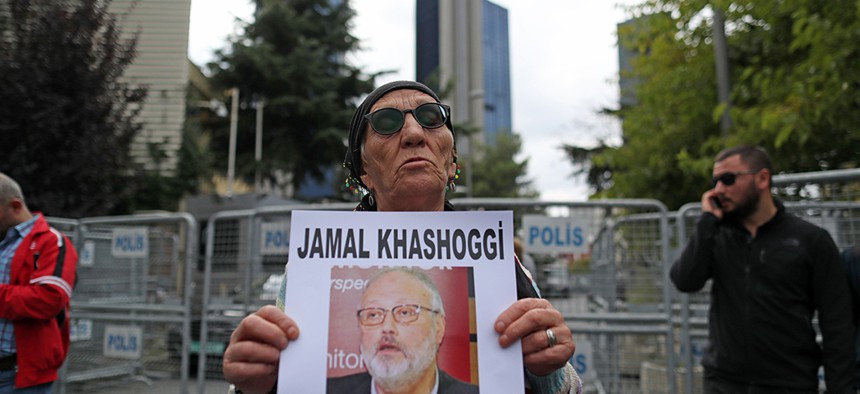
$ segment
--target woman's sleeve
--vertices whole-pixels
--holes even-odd
[[[545,376],[537,376],[526,370],[526,376],[533,393],[546,394],[582,394],[583,386],[582,382],[575,370],[568,362],[564,367],[552,373]]]
[[[283,310],[285,305],[284,301],[286,292],[287,280],[287,275],[288,265],[285,265],[285,271],[282,277],[282,281],[276,299],[276,305],[279,309]]]

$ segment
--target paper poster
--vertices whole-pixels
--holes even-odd
[[[450,392],[509,392],[511,387],[524,387],[521,346],[517,343],[506,349],[501,348],[493,326],[498,315],[516,301],[512,215],[511,211],[470,212],[369,212],[297,211],[292,214],[285,310],[298,324],[302,335],[281,354],[278,393],[313,393],[370,392],[370,385],[393,387],[419,393],[437,388],[439,394]]]

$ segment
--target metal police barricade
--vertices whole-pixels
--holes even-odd
[[[845,169],[787,174],[780,174],[772,176],[772,183],[776,190],[776,195],[783,200],[792,201],[856,201],[860,195],[860,167],[851,169]]]
[[[248,244],[250,237],[249,224],[253,214],[253,210],[220,211],[209,218],[205,230],[205,254],[203,274],[203,289],[199,296],[201,308],[199,320],[192,323],[195,332],[199,333],[196,339],[198,352],[191,358],[196,359],[198,392],[203,393],[207,374],[219,375],[220,367],[221,358],[228,342],[230,333],[240,319],[252,311],[234,303],[233,298],[241,288],[240,284],[245,282],[242,266],[248,266]],[[211,362],[207,357],[210,352],[216,356]],[[210,333],[210,322],[217,332]],[[217,285],[213,294],[213,281]]]
[[[674,372],[677,364],[672,326],[668,284],[669,241],[671,236],[667,208],[657,200],[627,199],[596,200],[579,202],[481,198],[451,200],[458,209],[510,209],[514,211],[515,228],[520,228],[526,251],[530,246],[549,253],[537,257],[546,259],[538,270],[536,278],[543,295],[550,297],[553,304],[565,317],[577,343],[577,352],[570,361],[583,378],[587,391],[610,392],[643,392],[643,367],[646,363],[665,366],[665,378],[659,379],[666,392],[675,392]],[[571,287],[569,292],[557,291],[553,277],[559,263],[572,271],[572,277],[565,279]],[[578,250],[581,237],[587,250],[584,256],[571,256],[564,253],[552,253],[552,243],[566,250]],[[546,216],[538,219],[531,215]]]
[[[88,264],[91,260],[91,255],[87,254],[87,250],[84,250],[78,242],[80,238],[79,233],[80,222],[76,219],[72,219],[46,216],[45,218],[48,222],[50,226],[60,231],[70,239],[78,254],[78,264]],[[65,394],[65,388],[64,382],[66,377],[67,363],[65,363],[58,372],[58,379],[53,386],[53,391],[59,394]],[[85,330],[87,326],[82,327],[77,324],[77,320],[72,316],[70,324],[70,336],[75,338],[81,328]]]
[[[602,297],[615,302],[607,302],[597,315],[583,317],[590,320],[590,326],[578,327],[577,330],[595,333],[587,336],[600,345],[600,351],[595,353],[594,362],[598,375],[608,376],[603,383],[608,392],[633,392],[652,393],[675,392],[677,365],[669,290],[667,262],[671,255],[669,246],[673,236],[666,211],[627,214],[610,218],[599,234],[593,255],[596,269],[604,283]],[[600,333],[607,330],[611,335]],[[570,320],[583,320],[578,317]]]
[[[67,358],[65,375],[59,392],[82,392],[93,388],[127,383],[129,379],[145,382],[160,379],[179,379],[181,393],[187,393],[191,339],[192,270],[197,258],[197,224],[194,218],[184,212],[144,215],[88,218],[80,220],[78,279],[71,305],[72,328],[70,350]]]
[[[79,239],[79,235],[78,233],[80,224],[79,220],[66,218],[52,217],[44,217],[49,224],[49,225],[65,234],[75,245],[77,252],[78,250],[79,258],[81,253],[77,244]]]
[[[199,325],[199,335],[198,348],[207,350],[196,355],[198,378],[198,393],[205,393],[205,377],[222,378],[222,358],[232,332],[241,319],[265,305],[274,303],[284,274],[288,254],[289,226],[289,215],[294,210],[351,210],[355,203],[338,204],[319,204],[266,207],[253,210],[226,211],[215,214],[207,221],[202,297]]]

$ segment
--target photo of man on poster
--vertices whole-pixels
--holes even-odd
[[[327,380],[327,393],[436,393],[440,394],[479,393],[478,386],[459,380],[442,370],[438,364],[438,353],[446,334],[447,319],[444,305],[438,288],[431,277],[424,270],[404,267],[390,267],[378,271],[364,284],[358,307],[352,310],[354,322],[358,326],[360,359],[366,371],[338,377],[332,377]]]

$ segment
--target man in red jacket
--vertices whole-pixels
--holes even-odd
[[[69,342],[69,303],[76,276],[77,255],[68,238],[48,225],[41,213],[29,211],[19,186],[13,179],[0,172],[0,394],[13,393],[49,393],[67,353]]]

